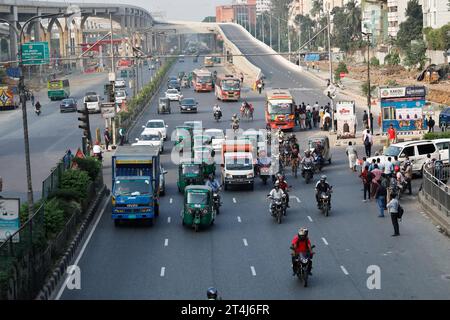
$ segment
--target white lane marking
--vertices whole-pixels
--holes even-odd
[[[328,244],[327,240],[323,237],[321,238],[324,243],[324,244],[328,246]]]
[[[313,219],[309,216],[306,217],[308,218],[310,222],[313,222]]]
[[[238,215],[237,219],[239,223],[243,222],[241,221],[241,217],[239,216]]]
[[[170,223],[171,221],[171,217],[168,217],[167,222]]]
[[[164,246],[168,246],[168,241],[170,240],[166,238],[164,244]]]
[[[173,200],[171,197],[169,202],[171,203],[169,204],[172,204]]]
[[[340,265],[342,266],[340,266],[342,270],[345,275],[349,275],[348,271],[346,270],[344,266]]]
[[[301,200],[296,196],[292,196],[292,198],[296,199],[297,203],[301,203]]]
[[[244,238],[243,240],[244,246],[248,246],[248,244],[247,239]]]
[[[161,269],[160,276],[163,277],[164,277],[165,273],[165,267],[162,267]]]
[[[83,255],[86,248],[89,243],[92,236],[95,231],[98,224],[103,214],[108,203],[110,203],[110,197],[108,197],[103,207],[101,212],[98,217],[85,242],[78,256],[73,265],[77,266],[80,260]],[[71,277],[67,277],[59,291],[55,299],[55,300],[59,300],[63,293]]]
[[[233,203],[237,203],[236,199],[233,197]]]
[[[256,276],[256,272],[254,266],[249,267],[251,268],[252,275],[255,276]]]

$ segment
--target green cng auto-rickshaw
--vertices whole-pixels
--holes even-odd
[[[214,149],[210,146],[197,146],[193,148],[193,154],[194,162],[202,165],[202,172],[204,177],[206,178],[211,174],[215,175],[216,166],[215,165],[215,161],[214,159],[215,153]]]
[[[202,185],[191,185],[186,187],[184,193],[184,204],[182,212],[182,224],[185,225],[192,226],[196,232],[197,232],[200,227],[213,225],[216,215],[216,213],[213,207],[213,195],[212,190],[210,187]]]
[[[194,184],[203,184],[204,182],[203,170],[202,165],[198,163],[186,162],[181,162],[179,165],[178,177],[177,184],[179,192],[183,192],[187,186]]]

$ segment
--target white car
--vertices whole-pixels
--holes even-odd
[[[103,100],[99,95],[94,92],[87,92],[84,98],[83,99],[83,103],[86,104],[86,109],[87,107],[88,112],[97,112],[97,113],[101,112],[100,108],[101,104],[101,100]]]
[[[145,130],[150,129],[159,130],[157,131],[161,132],[163,139],[166,140],[167,138],[167,131],[168,125],[166,125],[164,120],[160,119],[155,119],[147,121],[146,125],[141,127]]]
[[[122,102],[127,101],[127,94],[125,90],[117,90],[115,93],[115,102],[118,104],[122,104]]]
[[[180,101],[183,97],[183,95],[176,89],[168,89],[165,93],[165,97],[172,101]]]
[[[153,129],[145,129],[141,134],[139,138],[136,138],[136,142],[132,144],[132,146],[141,145],[146,145],[150,146],[159,147],[160,153],[164,152],[164,149],[163,138],[160,131]]]
[[[439,152],[438,148],[434,142],[430,140],[415,140],[413,141],[409,141],[392,144],[384,150],[383,155],[371,157],[366,160],[372,163],[372,159],[380,158],[380,162],[383,163],[387,161],[388,157],[391,157],[392,162],[394,160],[394,156],[397,156],[399,161],[401,162],[405,161],[407,155],[412,163],[412,169],[413,173],[421,173],[426,160],[427,160],[427,154],[431,154],[431,159],[439,159]]]
[[[117,78],[114,83],[114,87],[117,88],[124,88],[126,87],[126,83],[124,79],[122,78]]]
[[[436,139],[432,141],[436,144],[440,154],[440,160],[442,160],[444,164],[445,163],[449,163],[449,154],[450,142],[450,138],[444,138],[440,139]]]
[[[207,135],[211,137],[211,145],[216,153],[220,153],[222,148],[222,146],[225,140],[225,136],[223,130],[221,129],[207,129],[204,131],[204,135]]]

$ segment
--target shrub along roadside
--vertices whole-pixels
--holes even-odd
[[[33,224],[32,242],[26,229],[20,235],[20,243],[16,248],[13,256],[2,256],[0,260],[0,299],[6,299],[6,294],[12,274],[14,264],[20,263],[22,257],[32,249],[36,256],[40,256],[55,240],[65,227],[70,218],[74,215],[81,215],[88,202],[92,195],[87,193],[91,189],[91,185],[101,172],[101,164],[98,160],[92,158],[73,160],[78,164],[78,169],[71,169],[67,170],[62,174],[59,189],[55,192],[49,195],[47,199],[41,199],[34,204],[35,210],[39,209],[44,203],[43,214],[39,213],[33,219]],[[28,220],[28,204],[24,203],[20,209],[20,223],[22,227]],[[58,244],[63,246],[66,244]],[[54,258],[59,259],[59,256]]]
[[[423,135],[423,139],[430,140],[445,138],[450,138],[450,131],[446,131],[444,132],[433,132],[427,133]]]

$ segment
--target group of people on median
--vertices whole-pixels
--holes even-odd
[[[313,106],[308,103],[306,106],[304,102],[294,107],[295,122],[300,128],[300,130],[310,130],[318,127],[322,130],[329,131],[331,128],[331,107],[329,102],[324,106],[319,106],[317,100]]]

